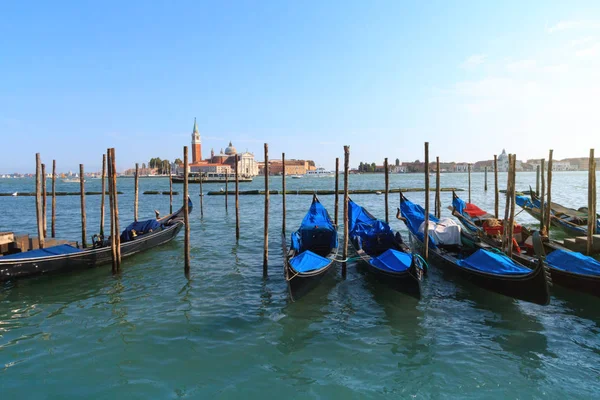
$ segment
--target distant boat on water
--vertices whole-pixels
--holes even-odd
[[[324,169],[326,168],[320,167],[313,171],[307,171],[306,176],[309,177],[332,177],[336,174],[332,171],[328,171]]]
[[[70,178],[66,179],[62,179],[62,182],[67,183],[79,183],[80,181],[80,179],[78,178]],[[84,181],[85,182],[86,182],[85,178]]]
[[[294,179],[300,179],[304,176],[300,175],[292,175],[291,178]]]

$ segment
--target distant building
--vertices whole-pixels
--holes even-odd
[[[250,177],[258,175],[258,166],[253,154],[248,152],[239,153],[230,141],[224,152],[222,148],[220,153],[215,155],[214,151],[212,148],[210,158],[202,160],[202,153],[201,138],[195,118],[192,135],[192,161],[189,165],[189,172],[218,173],[228,173],[235,172],[235,160],[238,159],[238,172],[240,176],[246,177]],[[183,171],[181,166],[177,166],[178,173]]]
[[[466,163],[462,162],[460,163],[456,163],[454,167],[454,172],[468,172],[468,167],[469,163]]]

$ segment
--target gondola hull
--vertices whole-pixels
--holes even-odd
[[[312,271],[308,273],[299,273],[291,267],[288,261],[290,257],[286,257],[285,264],[285,277],[288,284],[288,288],[291,299],[294,301],[299,299],[316,287],[320,282],[333,268],[332,268],[335,262],[333,261],[325,267],[316,271]]]
[[[456,264],[456,259],[445,251],[438,248],[429,248],[429,263],[437,266],[446,272],[458,276],[479,286],[488,290],[507,296],[541,305],[547,305],[550,301],[549,285],[550,279],[550,275],[547,267],[541,262],[531,273],[524,275],[505,275],[491,274],[461,267]],[[412,242],[416,250],[422,253],[424,249],[424,244],[414,234],[410,233]]]

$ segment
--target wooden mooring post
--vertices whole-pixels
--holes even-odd
[[[282,232],[285,236],[286,226],[286,172],[285,153],[282,153]]]
[[[183,174],[184,178],[183,187],[183,197],[184,219],[185,228],[184,235],[184,272],[185,276],[189,278],[191,260],[190,257],[190,236],[189,213],[188,199],[189,195],[189,191],[188,182],[189,177],[188,150],[188,146],[183,146],[184,169]]]
[[[238,165],[238,155],[235,155],[235,203],[236,225],[236,241],[239,241],[240,235],[240,225],[239,204],[239,177],[238,170],[239,172]]]
[[[111,249],[112,271],[113,275],[118,273],[115,231],[114,206],[113,178],[112,153],[111,148],[107,149],[107,154],[108,180],[109,202],[110,226],[110,241]]]
[[[343,243],[343,258],[344,262],[342,264],[342,275],[345,279],[347,272],[347,262],[346,262],[348,255],[348,236],[349,232],[348,219],[349,197],[349,168],[350,146],[345,145],[344,148],[344,207],[343,214],[344,228],[343,232],[344,236]]]
[[[115,247],[116,256],[117,272],[120,272],[121,268],[121,257],[120,238],[118,197],[117,182],[116,155],[115,149],[111,147],[112,180],[113,190],[114,214],[114,225]]]
[[[41,163],[42,187],[42,214],[43,226],[44,238],[48,237],[47,236],[47,193],[46,182],[47,184],[46,174],[45,163]]]
[[[512,154],[512,160],[510,160],[511,170],[511,182],[510,205],[511,209],[510,213],[509,224],[509,232],[508,255],[511,259],[513,255],[513,244],[515,219],[516,193],[516,154]]]
[[[596,215],[596,167],[595,162],[594,149],[590,149],[588,172],[588,219],[587,246],[586,250],[588,255],[593,254],[593,245],[594,235],[596,231],[597,220]]]
[[[203,196],[204,198],[203,189],[203,174],[204,173],[200,172],[200,181],[199,185],[200,193],[200,215],[202,219],[203,217]]]
[[[137,163],[135,164],[134,195],[134,221],[138,222],[138,208],[139,186],[139,164]]]
[[[55,227],[56,211],[56,160],[53,160],[52,173],[51,188],[52,192],[51,221],[51,237],[54,238],[56,237]]]
[[[172,179],[172,174],[171,167],[169,164],[169,187],[170,205],[170,209],[169,214],[172,214],[173,212],[173,198]]]
[[[102,178],[101,187],[102,195],[101,195],[100,218],[100,235],[102,239],[104,236],[105,209],[105,204],[106,182],[106,154],[103,154],[102,161],[102,171],[101,180]]]
[[[468,202],[470,203],[472,202],[471,197],[471,163],[468,163]]]
[[[388,202],[389,198],[389,167],[388,160],[387,156],[384,160],[385,185],[384,193],[385,209],[385,221],[388,225],[389,223],[389,206]]]
[[[545,225],[545,207],[546,209],[545,202],[545,180],[544,176],[545,168],[545,159],[540,160],[541,187],[540,198],[540,233],[546,236],[547,232]]]
[[[540,165],[537,165],[536,168],[536,189],[535,191],[537,196],[539,196],[540,192]]]
[[[87,247],[86,218],[85,195],[85,186],[84,165],[82,164],[79,165],[80,173],[80,189],[81,211],[81,225],[82,243],[82,247],[85,248]]]
[[[508,160],[507,183],[505,197],[505,206],[503,222],[502,239],[502,251],[508,253],[508,242],[510,239],[509,225],[510,209],[511,203],[510,199],[512,179],[511,178],[511,166],[512,154],[508,154]]]
[[[338,224],[339,204],[339,157],[336,157],[335,168],[335,183],[334,214],[334,223],[337,228]]]
[[[441,197],[440,176],[440,167],[439,156],[437,156],[436,159],[436,182],[435,203],[435,215],[437,219],[441,218]]]
[[[424,230],[424,257],[425,261],[428,261],[429,239],[429,176],[429,143],[425,141],[424,147],[425,167],[424,171],[425,175],[425,207]]]
[[[44,234],[43,223],[42,219],[43,215],[41,193],[41,160],[40,153],[36,153],[36,213],[38,236],[39,248],[44,248],[45,241]]]
[[[229,173],[226,173],[225,176],[225,210],[227,214],[228,208],[228,195],[229,197],[228,187]]]
[[[488,168],[486,165],[484,168],[484,191],[487,191],[488,189],[488,178],[487,180],[488,174]]]
[[[269,216],[269,168],[268,149],[268,145],[266,142],[264,145],[264,160],[265,190],[264,213],[264,233],[263,256],[263,277],[266,277],[268,274],[268,238]]]
[[[494,214],[496,219],[498,219],[499,215],[499,197],[498,176],[498,170],[497,155],[494,155],[494,185],[495,190],[494,197],[495,201],[494,210],[495,214]]]
[[[553,158],[553,151],[552,148],[549,152],[549,156],[547,168],[548,168],[547,175],[547,205],[545,217],[546,218],[545,227],[546,225],[547,234],[550,235],[551,225],[552,206],[551,205],[552,180]]]

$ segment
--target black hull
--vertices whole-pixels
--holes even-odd
[[[550,301],[550,274],[548,269],[543,263],[539,263],[533,271],[526,275],[515,276],[490,274],[464,268],[457,265],[453,256],[439,249],[429,248],[429,263],[437,266],[446,272],[460,277],[490,291],[507,296],[541,305],[548,305]],[[411,233],[411,239],[417,250],[422,253],[424,247],[423,243]]]
[[[316,287],[320,282],[330,271],[335,263],[333,260],[328,266],[313,273],[307,274],[297,274],[289,265],[287,258],[285,259],[285,275],[288,286],[289,293],[292,300],[294,301],[299,299]]]
[[[101,248],[86,250],[78,253],[40,258],[9,260],[0,260],[0,281],[4,281],[63,271],[70,271],[91,268],[102,265],[112,263],[112,254],[110,246]],[[177,221],[172,225],[165,228],[165,229],[142,236],[135,240],[121,244],[121,254],[123,258],[128,257],[133,255],[164,244],[172,240],[179,232],[184,225],[182,221]]]
[[[223,184],[227,182],[224,178],[222,179],[214,179],[204,178],[203,180],[202,178],[202,183],[223,183]],[[183,183],[185,180],[181,177],[177,177],[173,176],[172,178],[172,182],[175,183]],[[189,177],[188,179],[188,183],[200,183],[200,179],[196,177]],[[254,180],[251,178],[239,178],[238,182],[242,183],[247,182],[251,182]],[[235,183],[235,179],[229,179],[229,181],[228,182],[233,184]]]

